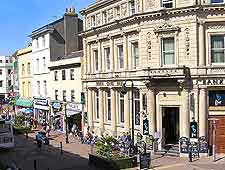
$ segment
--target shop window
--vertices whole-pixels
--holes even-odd
[[[225,38],[224,35],[214,35],[212,36],[211,37],[211,62],[214,63],[224,63],[225,61],[225,44],[224,46],[225,42]]]
[[[225,90],[212,90],[210,91],[209,92],[209,106],[225,106]]]

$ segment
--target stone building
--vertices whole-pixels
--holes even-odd
[[[217,125],[217,152],[225,152],[225,140],[223,139],[225,122],[225,51],[225,11],[224,0],[115,0],[98,0],[81,11],[84,16],[84,30],[83,34],[84,54],[84,64],[83,84],[87,92],[87,97],[88,125],[95,130],[98,134],[109,133],[116,136],[121,135],[122,132],[131,130],[131,114],[134,114],[134,123],[135,135],[139,130],[142,134],[142,121],[144,116],[148,117],[150,129],[149,133],[158,138],[158,149],[161,150],[168,144],[177,144],[180,137],[185,137],[190,138],[190,122],[197,121],[197,137],[205,136],[208,142],[211,137],[210,124],[207,119],[213,117],[218,118]],[[134,113],[131,112],[131,85],[132,81],[134,85]],[[120,94],[121,87],[125,80],[129,91],[126,95]]]

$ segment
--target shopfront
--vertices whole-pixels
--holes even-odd
[[[53,129],[55,130],[62,131],[63,133],[65,125],[63,124],[65,124],[64,121],[65,123],[64,119],[65,119],[63,108],[63,103],[59,101],[51,101],[52,110],[51,119],[51,124]]]
[[[50,121],[50,113],[49,100],[45,98],[34,98],[34,117],[37,121],[38,120],[39,123],[45,123]]]

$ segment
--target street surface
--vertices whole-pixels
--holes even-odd
[[[8,162],[15,161],[18,166],[24,170],[34,170],[34,159],[37,163],[37,170],[91,170],[88,166],[88,153],[92,152],[89,145],[80,144],[79,142],[71,137],[69,139],[70,143],[65,145],[65,135],[58,132],[51,132],[50,141],[50,145],[48,149],[44,144],[41,151],[37,151],[36,141],[34,141],[35,135],[34,133],[29,134],[28,139],[23,135],[16,136],[15,140],[16,144],[15,150],[7,151],[0,151],[0,160],[4,162]],[[212,162],[212,159],[207,157],[208,158],[194,159],[192,163],[188,161],[188,158],[181,158],[164,156],[164,157],[157,155],[152,157],[152,168],[155,170],[225,170],[225,157],[219,156],[218,154],[218,159],[216,162]],[[61,140],[63,143],[63,154],[61,154],[60,145]],[[139,167],[130,169],[131,170],[139,170]]]

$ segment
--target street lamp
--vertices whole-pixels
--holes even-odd
[[[64,104],[65,108],[65,117],[66,127],[65,131],[66,129],[66,144],[70,143],[69,142],[68,135],[68,122],[67,115],[67,111],[66,107],[67,103]]]
[[[134,93],[133,91],[134,85],[132,80],[125,80],[125,81],[122,86],[121,90],[121,94],[125,95],[128,91],[127,87],[126,86],[126,82],[129,81],[131,82],[131,89],[132,95],[131,93],[132,105],[132,112],[131,110],[132,114],[131,118],[132,120],[131,119],[132,123],[131,132],[132,143],[132,147],[134,147]]]

